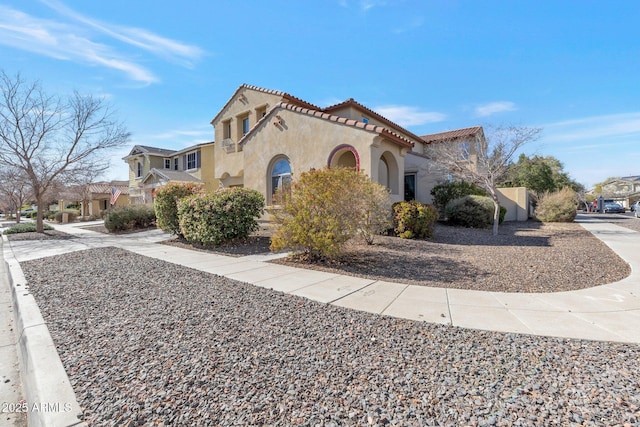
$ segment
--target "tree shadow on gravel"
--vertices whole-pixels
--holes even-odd
[[[518,246],[523,246],[542,247],[551,246],[550,240],[550,236],[541,236],[540,231],[542,224],[536,221],[526,221],[524,222],[508,222],[504,223],[499,226],[498,235],[493,235],[491,229],[477,229],[451,226],[444,224],[438,224],[435,229],[434,238],[429,241],[445,245]]]

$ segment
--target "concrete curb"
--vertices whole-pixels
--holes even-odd
[[[7,237],[3,235],[3,255],[7,268],[14,312],[15,329],[18,340],[17,350],[28,418],[28,426],[87,426],[80,419],[82,412],[47,327],[33,295],[29,293],[27,283],[22,270],[13,253]]]

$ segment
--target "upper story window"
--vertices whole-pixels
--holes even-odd
[[[263,106],[256,108],[256,116],[257,120],[259,120],[266,115],[267,108],[266,104],[265,106]]]
[[[142,168],[142,163],[138,161],[136,167],[136,177],[139,178],[142,176],[142,172],[143,166]]]
[[[192,152],[192,153],[187,154],[186,158],[187,168],[185,169],[194,169],[197,167],[196,164],[196,152]]]
[[[363,123],[367,124],[369,123],[369,119],[365,117],[363,117],[362,120]]]
[[[164,168],[167,169],[171,169],[171,159],[167,158],[165,158],[164,161]]]
[[[248,116],[242,119],[242,134],[245,135],[249,132],[249,118]]]
[[[224,139],[231,138],[231,120],[227,120],[222,123],[223,125],[223,137]]]
[[[458,143],[459,156],[460,160],[469,160],[470,158],[470,149],[471,147],[470,142],[466,141],[467,142],[462,142]]]

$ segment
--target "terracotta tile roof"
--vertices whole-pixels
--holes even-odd
[[[238,88],[228,100],[220,110],[216,116],[212,119],[210,123],[213,124],[222,114],[238,93],[244,89],[248,89],[270,94],[276,95],[281,97],[287,101],[292,104],[297,105],[308,108],[320,110],[320,107],[319,107],[285,92],[269,89],[262,88],[246,84],[241,84]]]
[[[129,181],[113,181],[111,182],[102,182],[89,184],[88,188],[91,193],[105,193],[109,194],[112,187],[116,187],[120,190],[122,194],[129,194]]]
[[[266,115],[260,119],[244,137],[237,142],[242,145],[254,131],[257,128],[264,122],[270,119],[275,113],[276,109],[285,109],[293,111],[326,120],[350,126],[372,132],[375,132],[391,140],[399,145],[409,148],[413,147],[414,142],[407,138],[382,126],[364,123],[364,122],[334,115],[328,113],[317,109],[311,109],[291,104],[284,102],[280,102],[272,107]]]
[[[420,138],[429,143],[450,140],[472,137],[478,134],[483,135],[483,128],[480,126],[476,126],[474,127],[466,128],[442,132],[433,134],[424,135]]]
[[[352,98],[349,99],[340,103],[325,108],[321,111],[329,112],[333,111],[338,110],[345,107],[354,107],[359,110],[371,116],[402,133],[404,133],[418,140],[423,139],[399,125],[386,118],[373,110],[356,101]]]

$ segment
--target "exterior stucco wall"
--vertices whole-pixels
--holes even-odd
[[[498,188],[498,196],[500,205],[505,207],[507,210],[504,221],[526,221],[529,217],[529,212],[530,200],[528,190],[524,187],[516,187],[512,188]]]
[[[243,135],[241,119],[246,116],[249,118],[249,129],[253,128],[259,119],[258,115],[262,111],[267,111],[283,99],[279,95],[244,88],[235,95],[233,99],[226,107],[221,115],[213,122],[215,139],[214,150],[214,178],[221,180],[225,186],[233,181],[237,184],[237,178],[243,176],[245,162],[243,154],[237,144]],[[235,145],[231,151],[222,146],[225,139],[225,122],[230,119],[231,134],[230,139]]]
[[[210,191],[216,190],[219,186],[219,180],[215,178],[215,144],[211,144],[201,147],[201,161],[200,178],[204,183],[205,190]]]
[[[376,149],[381,153],[388,150],[398,156],[398,163],[402,169],[402,159],[399,155],[399,148],[392,143],[376,141],[377,134],[372,132],[328,121],[289,110],[283,109],[276,112],[281,118],[281,124],[274,126],[274,120],[268,120],[252,135],[247,139],[243,146],[245,166],[244,171],[244,186],[261,192],[269,204],[270,196],[268,192],[270,178],[270,166],[273,160],[279,156],[289,158],[293,180],[303,172],[328,166],[329,158],[333,150],[343,145],[352,146],[356,151],[359,158],[360,170],[376,180],[379,155],[372,148],[372,144],[377,143],[381,146]]]
[[[416,174],[416,200],[422,203],[433,203],[432,197],[430,193],[434,186],[442,182],[446,181],[447,177],[446,171],[424,156],[414,154],[413,152],[409,152],[405,157],[404,168],[404,174]]]

